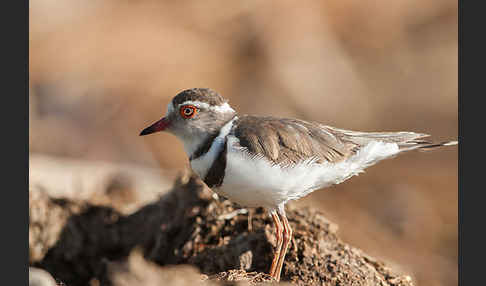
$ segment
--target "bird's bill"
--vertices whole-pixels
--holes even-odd
[[[164,117],[143,130],[142,131],[140,134],[140,136],[146,135],[157,132],[165,130],[168,126],[169,124],[169,120],[165,117]]]

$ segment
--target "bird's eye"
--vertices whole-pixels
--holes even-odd
[[[196,107],[191,105],[186,105],[188,106],[182,106],[180,109],[180,113],[182,117],[187,119],[195,116],[197,112],[197,108]]]

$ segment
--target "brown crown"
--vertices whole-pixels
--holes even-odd
[[[207,103],[213,106],[218,106],[223,104],[227,101],[215,91],[208,88],[195,88],[191,89],[188,89],[181,92],[174,97],[172,101],[175,106],[182,103],[186,101],[198,101]]]

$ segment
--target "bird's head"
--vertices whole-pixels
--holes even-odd
[[[209,137],[219,133],[220,128],[235,116],[236,112],[231,108],[226,100],[216,92],[210,89],[204,88],[196,88],[183,91],[176,95],[168,105],[166,115],[156,122],[144,129],[140,134],[140,136],[146,135],[161,131],[166,131],[173,134],[183,141],[187,153],[191,154],[198,145]]]

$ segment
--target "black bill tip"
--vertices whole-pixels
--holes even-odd
[[[169,121],[167,118],[163,118],[158,121],[154,123],[148,127],[141,131],[140,136],[142,136],[157,132],[165,130],[169,125],[170,122]]]
[[[156,131],[154,129],[151,125],[150,127],[148,127],[141,131],[142,132],[138,135],[141,136],[142,136],[150,134]]]

